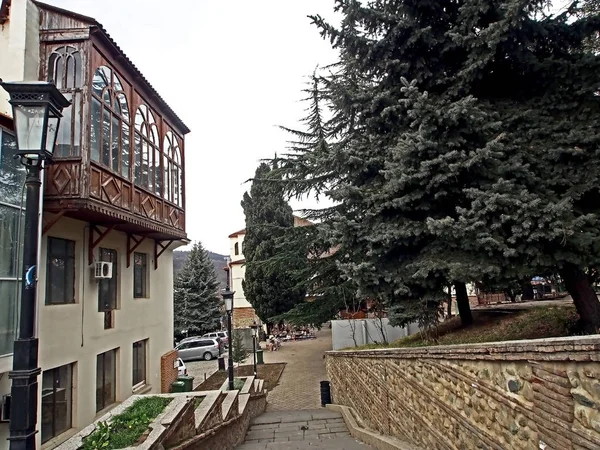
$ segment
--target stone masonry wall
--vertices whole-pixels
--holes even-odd
[[[258,324],[259,320],[254,309],[249,307],[243,307],[241,308],[234,308],[234,314],[233,312],[232,322],[233,328],[246,328],[250,326],[255,320]]]
[[[384,434],[398,437],[432,450],[469,449],[503,449],[586,450],[600,449],[600,336],[423,348],[328,352],[326,364],[331,383],[333,402],[352,407],[370,427]]]
[[[178,357],[178,353],[175,349],[161,356],[161,393],[170,393],[170,388],[172,383],[177,380],[178,376],[178,369],[174,367],[175,362]]]

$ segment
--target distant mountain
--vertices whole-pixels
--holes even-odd
[[[225,288],[226,282],[226,274],[223,269],[226,265],[225,259],[226,255],[219,254],[208,251],[210,259],[213,263],[218,280],[221,286],[221,288]],[[173,251],[173,265],[174,277],[182,269],[189,256],[190,251]]]

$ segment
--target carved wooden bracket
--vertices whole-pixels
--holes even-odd
[[[90,227],[89,239],[88,252],[88,261],[89,265],[92,265],[94,261],[94,250],[100,243],[112,230],[115,226],[115,224],[110,225],[106,227],[104,231],[100,230],[97,225],[91,224]],[[99,235],[95,238],[95,234]]]
[[[127,234],[127,266],[129,269],[131,262],[131,256],[133,253],[140,245],[144,240],[146,236],[140,236],[138,239],[135,235],[131,234]]]
[[[158,268],[158,261],[159,257],[163,254],[174,241],[175,240],[167,240],[165,241],[155,240],[154,253],[154,269],[157,270]]]
[[[62,210],[54,215],[50,220],[43,224],[42,235],[45,235],[60,219],[65,213],[65,210]]]

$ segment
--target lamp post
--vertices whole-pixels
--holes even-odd
[[[13,370],[8,374],[13,383],[11,389],[10,450],[35,450],[35,441],[38,405],[38,375],[42,372],[38,365],[38,340],[35,333],[37,281],[36,267],[38,256],[38,248],[40,189],[41,184],[40,173],[45,162],[51,163],[63,108],[69,106],[70,102],[61,94],[53,83],[43,82],[4,82],[0,79],[0,84],[10,95],[18,148],[17,155],[27,171],[25,185],[27,194],[26,198],[23,241],[23,256],[19,327],[18,336],[14,343],[13,362]]]
[[[228,338],[229,342],[228,349],[228,370],[229,390],[234,391],[234,379],[233,358],[232,349],[233,345],[232,326],[232,320],[234,297],[235,292],[230,290],[230,271],[228,266],[226,269],[227,279],[226,288],[222,292],[222,297],[225,303],[225,307],[227,314]]]
[[[252,330],[253,344],[253,369],[254,375],[256,378],[257,374],[257,369],[256,348],[256,344],[258,332],[258,325],[255,320],[251,326],[250,326]]]

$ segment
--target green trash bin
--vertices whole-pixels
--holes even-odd
[[[261,349],[257,349],[256,351],[256,355],[257,365],[260,364],[264,364],[263,354],[263,350]]]
[[[182,392],[189,392],[193,391],[193,385],[194,377],[188,376],[189,375],[185,375],[178,377],[177,381],[179,382],[183,382],[184,384],[184,391]]]
[[[171,384],[171,392],[174,393],[181,393],[186,392],[185,389],[185,383],[182,381],[176,381]]]

